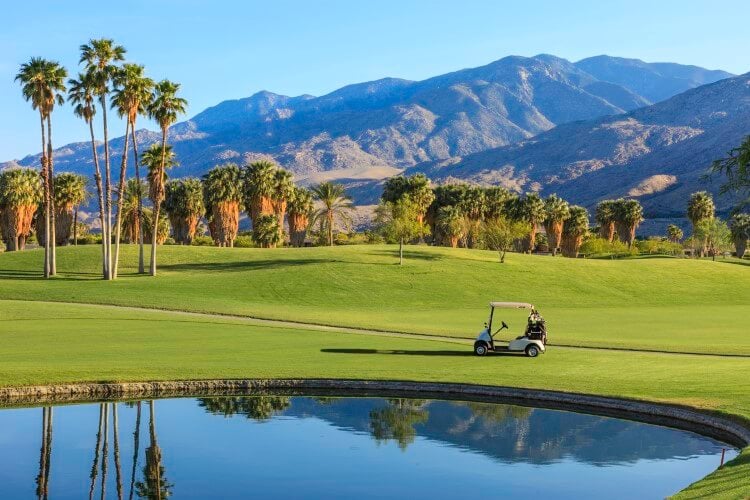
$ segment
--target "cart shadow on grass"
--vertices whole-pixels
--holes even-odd
[[[320,350],[321,353],[332,354],[347,354],[370,355],[385,355],[408,356],[446,356],[469,357],[475,357],[474,352],[468,347],[463,350],[417,350],[395,349],[375,349],[353,348],[324,348]],[[505,356],[517,356],[517,354],[510,353],[497,353],[492,355]]]

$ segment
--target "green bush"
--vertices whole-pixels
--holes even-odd
[[[169,237],[165,239],[163,245],[175,245],[176,243],[175,239],[171,237]]]
[[[208,236],[198,236],[194,237],[191,244],[194,246],[214,246],[214,242],[212,238]]]
[[[639,254],[637,249],[634,245],[633,249],[628,249],[627,245],[617,240],[610,242],[602,238],[594,236],[589,238],[584,241],[579,252],[587,257],[604,257],[617,258]]]
[[[252,240],[251,236],[245,235],[238,235],[234,241],[234,247],[239,248],[252,248],[256,246]]]
[[[653,255],[671,255],[675,256],[683,254],[683,246],[680,244],[671,242],[664,238],[658,237],[651,237],[644,240],[636,240],[635,245],[640,254]]]

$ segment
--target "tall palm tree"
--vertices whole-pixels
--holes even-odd
[[[737,258],[743,258],[750,238],[750,214],[744,213],[733,214],[730,224],[731,236],[735,246]]]
[[[715,215],[715,207],[712,196],[707,191],[701,191],[692,194],[689,199],[687,206],[687,215],[691,222],[693,227],[693,234],[696,234],[696,228],[702,221],[713,219]],[[700,250],[701,257],[706,253],[706,244],[704,243]]]
[[[494,186],[484,189],[485,206],[484,219],[486,220],[490,220],[508,216],[509,202],[513,199],[514,195],[506,188]]]
[[[90,474],[91,484],[90,482],[89,496],[89,500],[93,500],[94,491],[99,467],[100,449],[103,429],[105,408],[103,403],[100,403],[99,408],[99,415],[98,428],[96,436],[95,454],[94,455],[93,463]]]
[[[117,110],[119,116],[126,119],[126,127],[120,173],[118,193],[122,193],[125,189],[127,161],[130,138],[129,131],[133,141],[136,181],[140,181],[140,173],[135,128],[137,117],[146,113],[146,108],[151,103],[154,81],[144,76],[144,66],[133,64],[124,64],[122,68],[114,77],[114,83],[115,87],[112,99],[112,107]],[[118,200],[115,231],[115,251],[113,277],[116,278],[119,264],[120,239],[122,215],[122,200],[118,195]],[[139,273],[144,273],[143,244],[142,231],[138,239],[139,247]],[[142,211],[142,200],[139,196],[137,216],[140,218]],[[142,230],[142,225],[138,224],[139,230]]]
[[[203,196],[203,187],[200,180],[193,178],[186,178],[167,182],[166,186],[164,208],[167,213],[172,226],[174,239],[178,244],[190,245],[194,236],[199,219],[205,211]]]
[[[175,123],[179,115],[186,113],[187,101],[177,95],[180,88],[179,84],[167,80],[163,80],[155,85],[154,97],[148,106],[148,115],[158,123],[162,133],[161,145],[162,157],[158,178],[162,179],[166,167],[167,137],[169,127]],[[156,276],[156,240],[158,231],[153,231],[151,252],[150,271],[151,276]],[[159,183],[159,188],[154,205],[154,220],[160,220],[161,203],[163,198],[163,183]]]
[[[133,453],[131,475],[129,494],[129,500],[133,499],[135,483],[135,476],[138,462],[140,439],[140,428],[142,408],[142,402],[138,401],[136,404],[137,411],[136,415],[135,428],[133,435],[134,436]]]
[[[73,106],[74,114],[83,119],[89,128],[94,166],[94,177],[96,185],[100,225],[102,232],[102,263],[103,277],[107,278],[106,230],[104,193],[98,153],[97,152],[93,122],[93,118],[96,112],[95,101],[97,88],[94,71],[88,71],[78,75],[78,79],[71,79],[67,82],[69,86],[68,99]]]
[[[237,165],[229,163],[221,166],[216,166],[203,176],[204,205],[206,209],[212,236],[217,245],[232,247],[239,228],[239,213],[243,195],[242,173]]]
[[[346,195],[345,188],[341,185],[329,182],[324,182],[311,188],[314,198],[320,203],[321,207],[313,213],[312,224],[319,222],[327,234],[327,239],[329,246],[333,246],[333,234],[337,219],[346,227],[350,227],[352,223],[351,213],[354,211],[354,206],[350,197]]]
[[[118,63],[124,60],[126,51],[123,46],[116,45],[112,39],[92,39],[86,44],[80,46],[81,56],[79,62],[85,65],[86,72],[90,73],[94,86],[94,94],[98,96],[102,114],[105,164],[104,189],[104,209],[105,215],[104,219],[105,225],[102,230],[106,259],[106,266],[105,279],[109,280],[113,279],[112,254],[111,250],[112,236],[112,191],[107,112],[107,97],[110,91],[113,80],[119,71]]]
[[[278,223],[279,241],[283,243],[284,221],[288,203],[290,199],[294,194],[295,187],[292,174],[285,170],[279,168],[274,175],[274,188],[273,205],[274,213],[277,218]]]
[[[544,220],[546,214],[544,202],[537,193],[532,192],[527,194],[519,200],[518,208],[516,218],[530,225],[530,230],[528,235],[523,241],[523,251],[529,253],[533,251],[536,245],[536,234],[537,228]]]
[[[304,246],[307,230],[314,206],[311,192],[307,189],[295,187],[287,205],[288,213],[290,240],[291,245],[295,247],[300,247]]]
[[[54,212],[56,245],[67,245],[71,236],[71,232],[74,222],[74,212],[75,208],[86,200],[88,196],[86,188],[86,178],[82,175],[71,173],[61,173],[53,178],[54,194]],[[44,243],[44,232],[37,230],[37,238],[40,242]],[[40,219],[44,220],[44,213],[42,213]]]
[[[586,209],[582,207],[573,205],[569,207],[569,215],[564,222],[562,236],[561,250],[564,256],[576,258],[577,256],[584,237],[588,231],[589,225],[589,215]]]
[[[272,162],[265,160],[260,160],[252,163],[244,167],[244,202],[250,218],[254,221],[261,215],[270,215],[274,214],[274,206],[273,202],[276,190],[276,174],[278,167]]]
[[[0,231],[5,242],[7,251],[21,250],[25,248],[26,238],[31,234],[32,222],[38,205],[42,200],[42,182],[39,175],[34,169],[26,168],[15,168],[0,172]]]
[[[31,58],[29,62],[21,65],[20,69],[15,78],[21,85],[24,99],[30,102],[33,109],[38,110],[40,117],[42,144],[41,167],[44,191],[45,217],[45,252],[44,273],[45,277],[56,274],[56,264],[54,240],[54,205],[52,180],[54,172],[54,165],[52,151],[51,128],[51,115],[56,104],[62,105],[64,101],[62,94],[65,90],[65,79],[68,73],[59,63],[39,58]]]
[[[683,232],[681,228],[674,224],[670,224],[667,228],[667,237],[670,242],[674,243],[678,243],[682,240],[683,236]]]
[[[553,256],[555,256],[558,248],[560,247],[562,236],[564,222],[570,215],[568,202],[559,197],[555,193],[544,199],[545,215],[544,223],[549,245]]]
[[[616,212],[616,200],[603,200],[597,204],[595,215],[595,221],[600,225],[599,233],[600,237],[607,240],[609,243],[613,241],[615,232]]]
[[[615,224],[617,233],[620,241],[626,244],[631,248],[635,240],[635,233],[640,223],[644,220],[643,213],[643,208],[637,200],[629,199],[617,199],[614,204],[615,214]]]
[[[409,185],[410,189],[409,196],[415,211],[419,228],[419,241],[424,243],[424,238],[425,232],[424,227],[426,214],[435,197],[430,181],[424,174],[417,174],[409,178]]]
[[[142,155],[141,160],[142,165],[147,168],[147,179],[149,191],[149,196],[154,206],[161,206],[165,196],[165,186],[168,177],[166,171],[171,168],[178,165],[176,158],[171,146],[168,145],[164,147],[160,144],[156,143],[150,146]],[[146,211],[145,209],[141,211],[142,223],[138,229],[149,235],[153,245],[160,244],[159,240],[159,231],[153,232],[153,220],[162,220],[164,214],[158,213],[158,219],[154,215],[155,210],[151,211]]]

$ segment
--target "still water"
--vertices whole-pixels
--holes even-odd
[[[722,449],[730,446],[688,432],[612,418],[501,404],[409,399],[258,396],[169,399],[122,403],[95,403],[38,408],[0,410],[0,498],[150,498],[348,498],[357,497],[400,498],[663,498],[709,473],[719,465]],[[737,455],[734,450],[727,451],[727,460]]]

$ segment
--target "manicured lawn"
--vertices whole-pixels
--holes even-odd
[[[122,277],[114,284],[98,280],[98,247],[61,248],[58,252],[60,277],[49,283],[38,278],[42,255],[39,251],[0,254],[0,298],[65,301],[143,306],[166,309],[214,312],[328,324],[473,337],[487,318],[487,302],[494,300],[532,301],[548,319],[552,344],[637,348],[683,352],[706,352],[750,355],[750,333],[743,318],[750,317],[750,266],[732,258],[715,262],[664,258],[646,258],[614,261],[570,259],[512,254],[502,266],[493,252],[410,246],[404,267],[395,266],[395,247],[381,246],[265,250],[186,247],[163,247],[160,251],[160,274],[156,279],[134,275],[136,247],[125,245]],[[503,316],[513,329],[505,337],[518,333],[526,320],[520,311]]]
[[[685,404],[750,420],[750,332],[746,323],[750,313],[750,265],[732,258],[715,262],[677,259],[577,260],[512,254],[503,266],[492,252],[423,247],[408,248],[406,265],[396,266],[394,247],[376,246],[275,250],[162,247],[159,277],[135,276],[136,247],[125,246],[121,278],[110,284],[99,279],[99,247],[59,248],[58,277],[48,282],[39,278],[42,255],[38,250],[0,255],[0,337],[2,348],[0,385],[38,384],[92,381],[132,381],[211,378],[343,378],[465,382],[549,389]],[[158,311],[143,312],[83,305],[89,303],[228,314],[336,325],[472,337],[485,321],[489,300],[531,301],[547,318],[553,344],[625,348],[633,351],[579,349],[554,346],[536,361],[520,356],[473,357],[468,346],[443,342],[258,326],[229,318],[196,317]],[[741,457],[688,490],[684,495],[737,498],[750,492],[750,462],[747,449]],[[516,334],[523,326],[526,313],[514,311],[505,318]],[[34,301],[77,302],[81,305],[39,303]],[[689,352],[720,354],[699,357]]]

